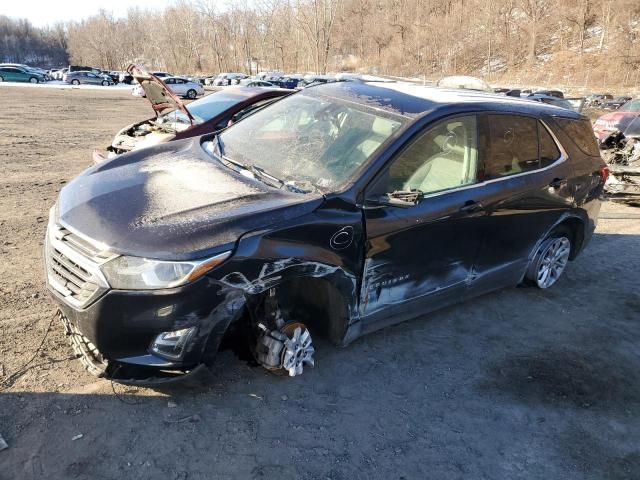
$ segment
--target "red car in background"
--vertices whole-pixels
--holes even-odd
[[[287,95],[291,94],[292,90],[277,88],[251,87],[231,87],[205,96],[190,103],[186,104],[171,91],[160,78],[143,70],[132,64],[127,70],[138,82],[157,116],[124,127],[117,133],[111,145],[106,148],[110,157],[153,145],[215,132],[226,127],[258,109],[262,108]],[[99,163],[106,158],[96,150],[93,156],[94,163]]]
[[[610,113],[605,114],[598,118],[594,124],[594,131],[600,143],[609,135],[617,131],[624,131],[629,124],[636,118],[640,116],[640,99],[634,99],[625,103],[618,109]]]

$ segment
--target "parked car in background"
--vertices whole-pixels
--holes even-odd
[[[617,131],[624,131],[631,122],[633,120],[640,115],[640,98],[638,99],[630,100],[613,112],[605,114],[599,117],[594,124],[593,128],[596,136],[601,143],[607,136],[608,136]]]
[[[150,72],[150,73],[159,78],[165,79],[164,78],[172,77],[175,76],[167,72],[161,71],[153,71],[155,72]]]
[[[98,85],[107,86],[115,84],[110,76],[101,73],[97,74],[91,71],[72,71],[74,72],[69,72],[64,75],[63,79],[67,84],[78,85],[84,84],[89,85]]]
[[[126,72],[121,72],[119,78],[119,83],[127,84],[128,85],[132,84],[133,80],[134,80],[132,75],[130,73]]]
[[[33,67],[26,64],[12,63],[0,63],[0,66],[9,67],[14,67],[30,73],[36,74],[39,78],[40,77],[44,78],[43,82],[51,79],[50,78],[47,71],[43,69],[37,67]]]
[[[270,370],[296,377],[314,363],[314,339],[321,337],[343,346],[368,333],[498,289],[526,283],[541,289],[553,288],[574,258],[588,246],[596,226],[607,171],[585,116],[539,103],[461,90],[448,92],[416,85],[340,82],[302,90],[244,119],[221,133],[155,146],[116,158],[87,170],[65,186],[51,211],[45,242],[46,282],[75,351],[90,371],[107,379],[129,383],[150,383],[174,380],[211,364],[226,333],[236,332],[259,364]],[[580,294],[580,282],[570,281],[556,295],[573,288]]]
[[[606,93],[599,94],[591,94],[586,97],[585,105],[589,107],[597,107],[604,102],[613,99],[613,95]]]
[[[104,70],[101,72],[105,75],[108,75],[112,80],[114,84],[118,84],[120,80],[120,76],[122,72],[118,71],[112,71]]]
[[[204,86],[204,81],[206,77],[196,76],[187,76],[189,77],[184,77],[186,78],[190,81],[197,83],[199,83]]]
[[[157,116],[125,127],[117,133],[112,143],[107,149],[110,155],[119,154],[156,144],[205,134],[220,130],[292,92],[282,89],[271,89],[239,86],[219,91],[185,105],[161,80],[136,67],[130,67],[130,71],[134,74]],[[96,153],[93,160],[98,162],[103,159]]]
[[[62,68],[64,69],[60,69],[53,72],[52,77],[55,80],[59,80],[59,81],[63,80],[64,74],[66,74],[68,72],[68,68]]]
[[[535,95],[540,95],[549,96],[557,98],[562,99],[564,98],[564,94],[562,91],[558,90],[552,90],[554,89],[548,90],[543,89],[541,90],[537,90],[533,92],[531,92]]]
[[[281,80],[284,88],[293,89],[298,88],[303,80],[305,75],[299,74],[288,74],[283,76]]]
[[[26,69],[22,67],[6,65],[7,64],[0,64],[0,82],[20,82],[39,83],[47,81],[44,75],[35,71]]]
[[[215,86],[226,86],[239,83],[239,81],[245,78],[248,78],[248,75],[241,73],[221,73],[212,80],[209,84]]]
[[[68,68],[68,72],[91,72],[97,75],[103,75],[102,70],[97,68],[85,66],[77,65],[70,65]]]
[[[328,83],[332,83],[336,81],[335,77],[330,75],[324,75],[308,74],[303,76],[302,82],[299,82],[299,86],[307,87],[312,85],[316,85]]]
[[[205,94],[203,86],[199,83],[194,82],[182,77],[166,77],[161,79],[168,88],[176,95],[192,100]],[[136,96],[145,97],[148,89],[142,88],[144,87],[139,84],[132,89],[132,95]],[[139,79],[135,75],[134,78]],[[154,77],[158,79],[160,77]]]
[[[522,98],[524,98],[528,100],[535,101],[564,108],[571,110],[579,111],[569,101],[559,97],[536,93],[532,93]]]
[[[606,100],[601,103],[600,107],[603,109],[612,110],[616,110],[629,101],[633,98],[629,96],[619,96],[610,100]]]
[[[238,85],[242,86],[253,87],[263,87],[280,88],[280,86],[270,82],[262,80],[248,78],[240,80]]]

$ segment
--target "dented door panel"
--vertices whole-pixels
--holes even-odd
[[[373,324],[386,317],[393,316],[399,321],[442,306],[463,294],[467,283],[472,277],[474,258],[481,241],[481,226],[484,220],[481,213],[468,214],[460,210],[468,201],[473,201],[477,192],[471,189],[446,193],[423,199],[418,205],[406,209],[394,207],[366,210],[367,247],[360,304],[360,312],[367,322]]]

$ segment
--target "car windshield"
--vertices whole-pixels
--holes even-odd
[[[218,92],[206,96],[187,105],[186,108],[193,117],[196,124],[201,124],[215,117],[243,101],[247,100],[246,96],[223,92]],[[179,110],[174,110],[159,116],[159,123],[183,123],[190,124],[190,121],[186,115]]]
[[[309,90],[288,97],[250,116],[223,132],[219,137],[222,154],[228,159],[245,166],[256,167],[283,181],[305,189],[304,184],[311,185],[315,189],[328,191],[345,185],[358,168],[366,162],[379,147],[401,127],[405,119],[396,115],[355,103],[324,96],[320,92]]]
[[[636,112],[640,112],[640,99],[635,99],[637,100],[632,100],[626,103],[619,108],[619,111]]]

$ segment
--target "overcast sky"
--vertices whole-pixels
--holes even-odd
[[[124,16],[128,8],[137,7],[156,10],[161,9],[170,4],[171,0],[0,0],[0,15],[5,15],[16,18],[27,18],[34,25],[39,27],[55,23],[60,21],[79,20],[97,13],[102,8],[113,13],[117,16]]]

